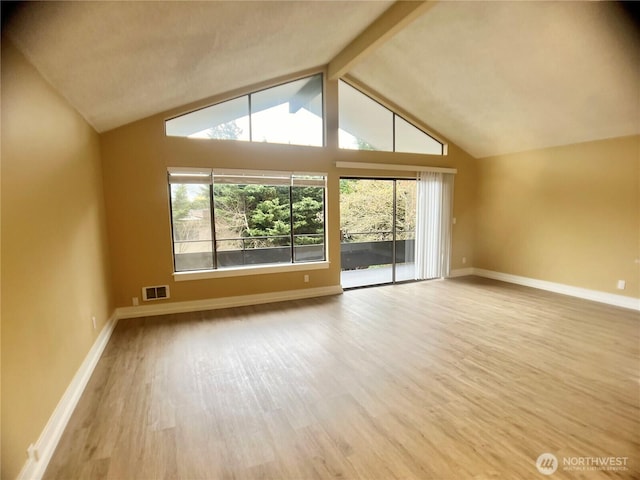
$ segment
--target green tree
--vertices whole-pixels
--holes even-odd
[[[359,138],[356,138],[356,142],[358,147],[358,150],[362,150],[375,151],[378,149],[375,146],[364,140]]]
[[[398,236],[404,238],[405,232],[408,236],[408,238],[412,238],[415,233],[416,215],[416,181],[412,180],[399,180],[396,184],[396,227]]]
[[[179,221],[188,216],[192,206],[188,196],[187,185],[183,184],[172,185],[172,203],[173,221]]]
[[[368,180],[356,180],[349,185],[350,193],[340,195],[341,230],[345,241],[355,241],[359,242],[389,240],[392,234],[386,232],[392,232],[393,214],[393,185],[392,181]]]
[[[210,239],[210,227],[209,216],[207,206],[198,205],[197,198],[191,201],[194,185],[179,184],[177,185],[172,185],[172,208],[174,237],[176,241],[176,252],[181,253],[192,252],[199,247],[197,244],[185,242],[185,241],[202,239],[206,240]]]
[[[249,217],[250,221],[250,226],[247,230],[247,236],[256,237],[261,237],[266,236],[271,237],[286,236],[290,235],[290,213],[288,201],[282,204],[280,198],[276,197],[263,200],[259,202]],[[257,243],[271,246],[278,245],[285,245],[289,243],[288,238],[276,238],[272,239],[262,239]]]
[[[358,180],[345,179],[341,180],[340,210],[343,240],[359,242],[388,240],[392,239],[393,221],[393,182],[380,180]],[[416,182],[412,180],[397,180],[396,185],[396,216],[395,223],[397,238],[401,239],[410,238],[415,230],[416,202]]]
[[[291,236],[291,213],[293,212],[294,235],[297,234],[296,244],[313,244],[322,243],[324,237],[306,236],[324,233],[323,189],[316,187],[293,187],[291,199],[289,186],[247,185],[223,185],[214,186],[216,226],[217,238],[239,238]],[[256,238],[251,243],[252,247],[282,245],[288,245],[291,238],[280,238],[260,239]],[[231,248],[232,242],[225,242],[228,248]],[[242,242],[237,242],[236,249]]]
[[[250,208],[254,208],[255,199],[252,195],[248,196],[245,188],[237,185],[231,185],[221,184],[214,186],[214,198],[216,227],[216,234],[218,239],[238,238],[247,237],[246,233],[249,227],[249,220],[247,212]],[[221,244],[221,248],[226,249],[239,248],[243,244],[240,242],[226,242]]]
[[[316,187],[294,187],[293,192],[292,205],[294,234],[297,235],[296,242],[297,245],[308,244],[319,244],[324,242],[324,220],[323,197],[323,189]]]
[[[201,185],[198,193],[194,199],[191,203],[191,208],[200,210],[201,209],[210,209],[210,185]]]
[[[235,120],[233,120],[228,122],[220,124],[214,127],[210,128],[207,132],[208,137],[214,139],[238,140],[239,136],[244,132],[237,124]]]
[[[350,179],[341,179],[340,182],[340,193],[343,194],[349,194],[353,192],[355,187],[355,184],[356,180]]]

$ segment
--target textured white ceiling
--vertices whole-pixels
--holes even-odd
[[[476,157],[640,133],[640,48],[637,32],[625,25],[614,3],[530,2],[441,2],[353,68],[351,75],[406,110]],[[390,6],[391,2],[323,1],[215,2],[25,2],[3,29],[48,81],[100,132],[219,93],[328,63],[338,52]]]
[[[29,2],[16,12],[6,29],[9,37],[53,86],[100,132],[207,97],[284,75],[326,64],[345,46],[394,2],[361,2],[270,2],[219,1],[207,2],[52,2]]]
[[[476,157],[526,150],[640,133],[640,37],[614,2],[441,2],[352,69],[351,75],[405,109]]]

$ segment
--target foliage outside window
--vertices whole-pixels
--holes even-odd
[[[416,180],[401,179],[395,180],[396,186],[394,190],[394,180],[366,179],[354,179],[342,178],[340,182],[340,193],[341,237],[342,243],[374,242],[392,240],[394,230],[398,240],[412,239],[415,231],[416,215]],[[392,213],[395,207],[395,224]]]
[[[315,146],[323,146],[323,118],[322,75],[319,74],[259,91],[176,117],[165,122],[166,134],[170,136],[289,144]]]
[[[218,172],[174,170],[169,172],[175,272],[229,268],[253,265],[280,264],[325,261],[325,176],[272,173]]]

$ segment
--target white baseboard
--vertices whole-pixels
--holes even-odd
[[[472,275],[474,274],[474,268],[470,267],[468,268],[454,269],[450,271],[448,278],[453,278]]]
[[[48,421],[40,436],[34,445],[37,458],[29,458],[18,475],[18,480],[38,480],[42,478],[61,437],[82,394],[106,346],[117,323],[117,319],[114,314],[103,328],[66,390]]]
[[[338,286],[312,288],[280,292],[201,300],[117,308],[114,314],[103,328],[66,390],[48,421],[40,436],[34,445],[37,458],[29,458],[18,475],[17,480],[38,480],[42,478],[63,433],[80,398],[104,350],[119,319],[215,309],[252,305],[340,294],[344,291]]]
[[[105,348],[117,323],[118,319],[149,316],[245,306],[340,294],[344,291],[340,285],[335,286],[312,288],[270,293],[210,299],[116,308],[115,313],[103,328],[65,392],[36,443],[37,459],[29,458],[18,475],[18,480],[39,480],[43,475],[73,412]],[[640,299],[618,295],[488,270],[473,268],[451,270],[449,278],[474,275],[531,287],[640,311]]]
[[[563,284],[525,277],[477,268],[473,268],[473,274],[479,276],[530,287],[562,294],[607,304],[619,307],[636,310],[640,311],[640,299],[621,295],[612,294],[600,291],[594,290]]]
[[[340,294],[344,292],[339,284],[335,286],[310,288],[278,292],[208,299],[191,301],[156,303],[152,305],[144,305],[116,308],[117,319],[151,316],[209,310],[261,304]]]

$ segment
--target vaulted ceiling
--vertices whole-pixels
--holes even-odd
[[[17,7],[2,29],[37,69],[99,132],[214,95],[317,66],[340,63],[338,74],[346,74],[398,105],[476,157],[640,133],[640,44],[637,28],[618,4],[606,2],[440,2],[399,17],[392,2],[375,1],[165,2],[53,2],[27,2]]]

